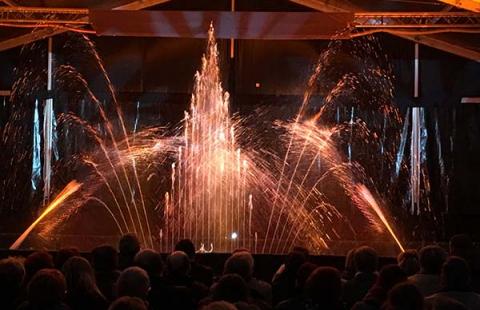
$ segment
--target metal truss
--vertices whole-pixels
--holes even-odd
[[[455,28],[480,28],[480,14],[471,12],[397,12],[394,13],[390,12],[370,12],[366,13],[355,13],[354,26],[357,28],[408,28],[422,29],[431,28],[446,28],[450,29]]]
[[[0,7],[0,23],[5,23],[14,25],[18,24],[19,27],[26,26],[56,25],[71,26],[88,25],[88,9],[50,8],[17,7],[4,6],[6,7]]]
[[[480,14],[472,12],[444,12],[376,12],[354,13],[354,19],[353,26],[358,29],[370,30],[379,29],[393,29],[397,28],[414,30],[437,29],[450,29],[451,31],[455,29],[480,29]],[[77,28],[90,25],[88,17],[89,9],[51,8],[40,8],[28,7],[4,6],[0,8],[0,26],[21,27],[54,27]]]

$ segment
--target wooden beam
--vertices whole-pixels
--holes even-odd
[[[480,62],[480,51],[475,50],[467,48],[463,46],[457,44],[451,43],[443,39],[438,38],[431,36],[424,36],[426,35],[418,36],[411,36],[397,35],[400,37],[417,42],[421,44],[447,52],[461,57]]]
[[[53,36],[59,34],[66,32],[67,31],[59,27],[58,29],[52,28],[41,28],[43,29],[34,30],[26,34],[21,35],[1,41],[0,42],[0,51],[6,50],[27,44]]]
[[[131,1],[128,3],[112,8],[114,10],[140,10],[170,1],[171,0],[139,0],[135,1]]]
[[[290,0],[291,2],[323,12],[357,12],[362,11],[360,8],[344,1],[332,0]]]
[[[58,29],[52,28],[44,28],[40,29],[37,29],[25,34],[4,40],[0,42],[0,51],[6,50],[30,43],[59,34],[66,32],[67,30],[59,28]],[[170,1],[168,0],[136,0],[116,7],[110,8],[116,10],[139,10],[163,3]]]
[[[15,2],[11,0],[1,0],[1,2],[2,2],[9,6],[16,6],[19,5]]]
[[[467,10],[476,12],[480,12],[480,1],[478,0],[438,0],[441,2],[461,8]]]
[[[441,39],[425,35],[416,36],[408,35],[397,35],[393,33],[394,35],[428,46],[462,57],[476,61],[480,61],[480,51],[473,50],[460,45],[451,43]],[[318,10],[329,12],[343,12],[350,11],[361,12],[362,10],[352,6],[343,1],[337,0],[332,1],[326,0],[289,0],[292,2],[299,4]],[[455,0],[454,2],[459,2],[459,0]]]

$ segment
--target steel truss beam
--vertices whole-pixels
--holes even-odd
[[[468,12],[404,12],[400,13],[394,12],[363,12],[361,13],[355,13],[354,24],[355,28],[413,28],[417,29],[434,28],[480,28],[480,14]],[[17,7],[0,7],[0,23],[9,23],[23,25],[63,25],[67,26],[78,25],[89,25],[88,16],[89,9],[45,8]]]
[[[61,24],[60,22],[48,23],[48,22],[44,24],[31,22],[29,23],[16,23],[6,22],[0,23],[0,26],[17,27],[22,28],[38,28],[26,34],[21,35],[1,41],[0,42],[0,51],[20,46],[30,43],[71,30],[83,32],[81,29],[83,25],[79,23],[88,23],[88,15],[77,19],[74,25],[73,19],[69,19],[67,23]],[[111,9],[124,10],[139,10],[163,3],[170,1],[168,0],[132,0],[124,4],[115,7],[111,7]],[[71,9],[38,8],[37,8],[27,8],[27,14],[32,14],[32,10],[49,10],[49,12],[45,12],[45,14],[57,14],[56,11],[63,11],[63,14],[68,14],[65,10],[72,12]],[[22,10],[25,7],[19,7],[14,6],[10,7],[0,7],[3,11],[9,8]],[[73,11],[77,11],[74,8]],[[90,32],[88,29],[86,32]]]
[[[455,44],[450,42],[446,39],[430,36],[425,33],[409,34],[404,31],[401,35],[396,28],[397,33],[393,33],[394,35],[438,49],[462,57],[476,61],[480,61],[480,52],[457,43]],[[292,2],[317,10],[325,12],[345,12],[352,11],[357,12],[363,10],[353,6],[348,2],[344,0],[289,0]],[[377,30],[382,31],[381,27],[376,29],[370,29],[370,32],[374,32]],[[446,7],[442,12],[448,12],[451,7]],[[429,31],[433,33],[435,29]],[[459,0],[453,0],[457,2]]]
[[[414,28],[418,29],[433,28],[480,28],[480,14],[468,12],[409,12],[407,13],[403,12],[399,13],[395,12],[367,12],[365,13],[355,13],[355,27],[360,28]]]
[[[0,23],[8,23],[24,25],[32,24],[32,26],[44,24],[73,25],[88,25],[88,9],[58,9],[42,8],[20,7],[0,7]]]

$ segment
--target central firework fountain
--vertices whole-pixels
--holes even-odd
[[[226,244],[225,240],[252,235],[252,199],[250,189],[247,185],[248,161],[236,140],[237,129],[229,110],[229,96],[222,88],[220,82],[217,46],[213,37],[213,29],[211,29],[206,53],[202,59],[202,68],[196,75],[190,110],[184,114],[182,144],[178,147],[177,158],[171,166],[171,190],[165,193],[164,219],[165,225],[161,232],[162,239],[167,240],[166,245],[173,247],[175,240],[188,237],[211,247],[215,245],[222,249]]]

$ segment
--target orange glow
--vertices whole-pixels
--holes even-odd
[[[75,180],[73,180],[65,186],[65,187],[47,207],[37,219],[30,225],[14,243],[10,246],[10,250],[16,250],[23,242],[30,233],[42,219],[64,202],[67,198],[80,189],[83,183],[79,183]]]
[[[397,244],[402,252],[406,252],[405,251],[403,246],[394,232],[391,226],[387,220],[384,214],[377,203],[370,191],[367,189],[365,185],[361,184],[357,184],[356,187],[358,191],[361,196],[369,205],[375,212],[377,216],[378,216],[385,226]]]

